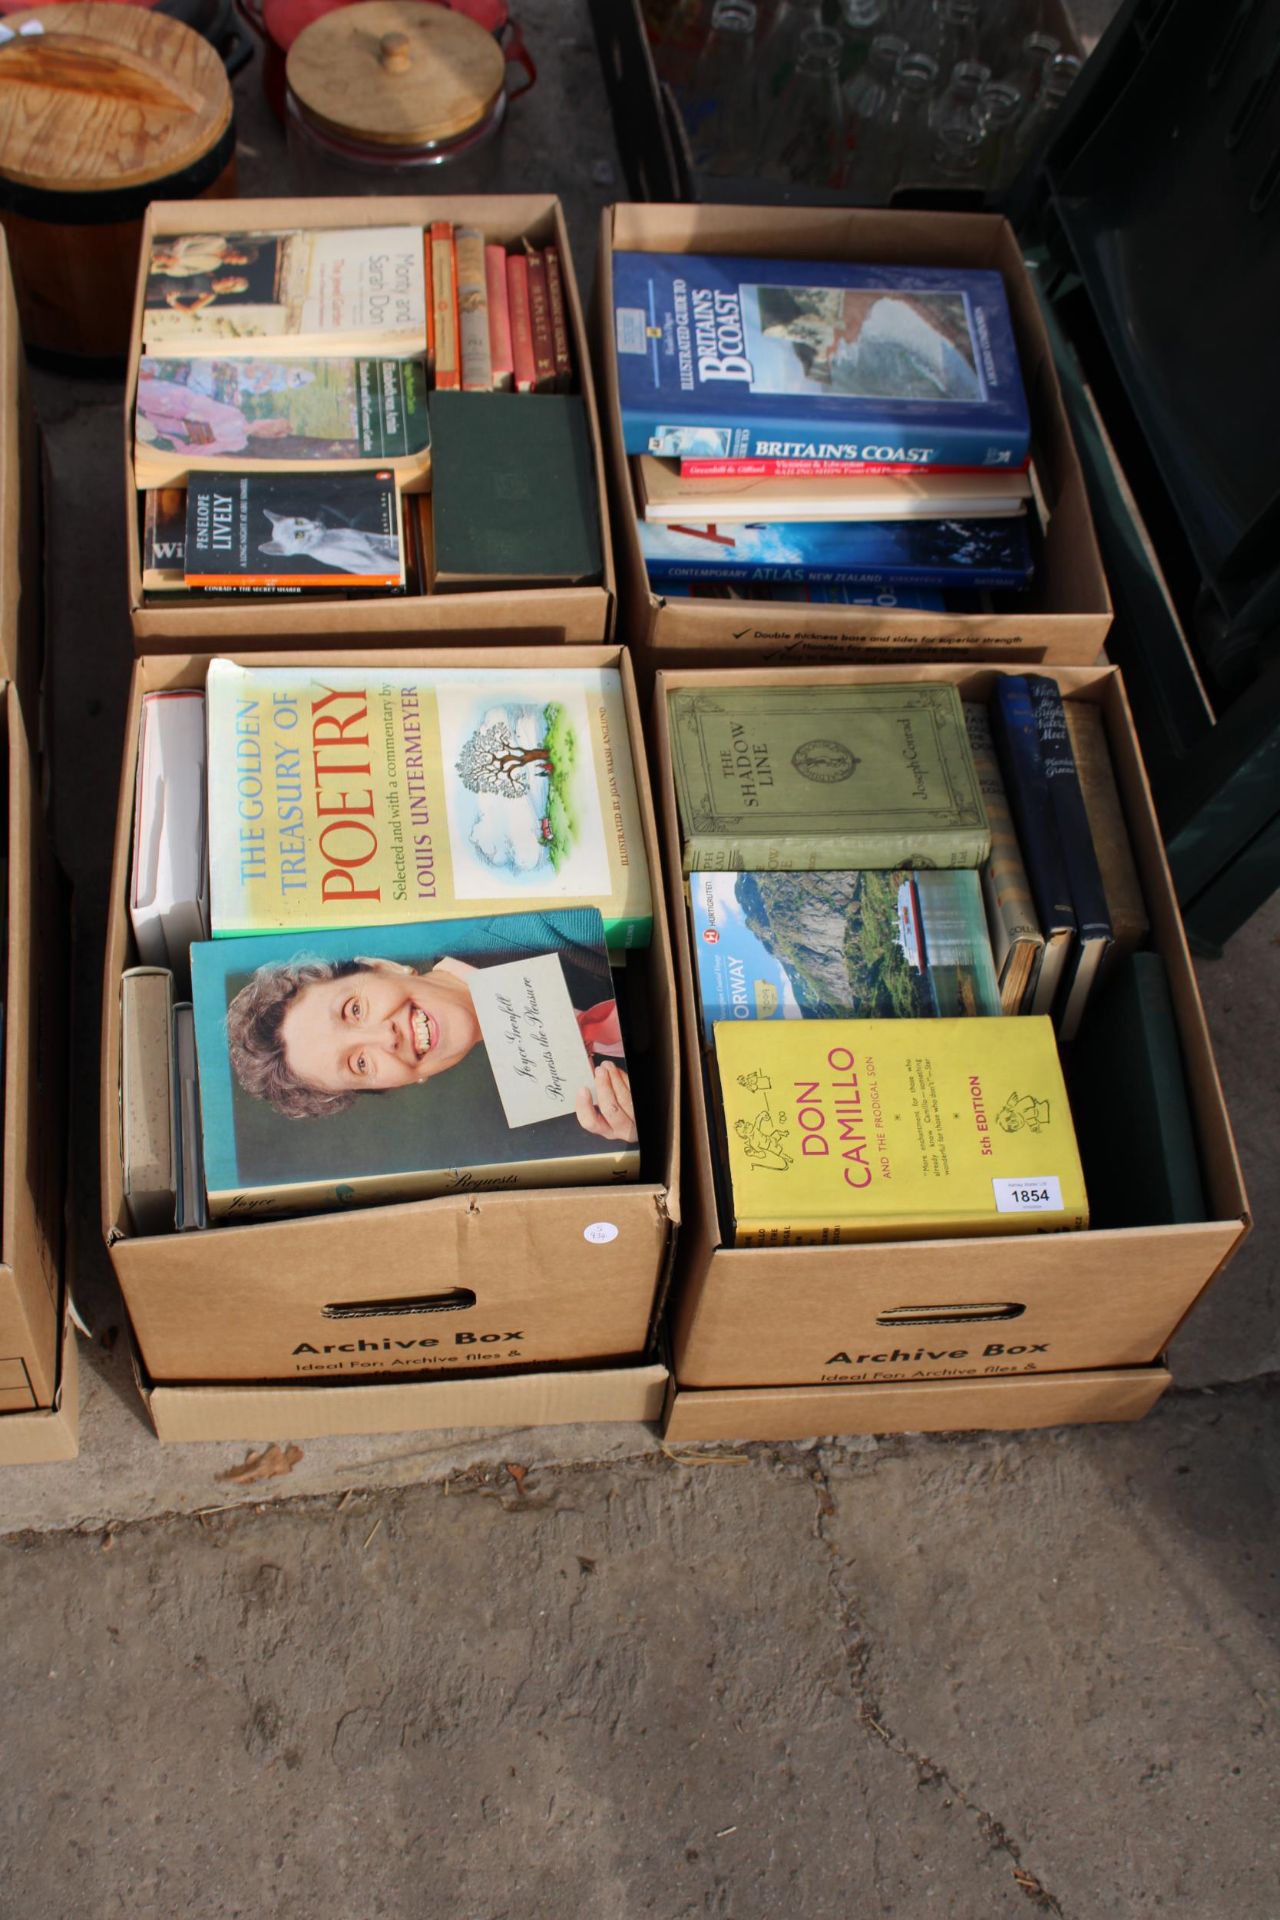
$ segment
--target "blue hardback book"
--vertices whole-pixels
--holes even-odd
[[[1020,467],[1029,456],[1029,417],[1003,281],[996,271],[622,252],[613,256],[615,340],[626,451],[686,459],[780,459],[929,467]]]
[[[816,604],[863,605],[886,610],[943,612],[946,606],[944,596],[936,591],[883,588],[859,588],[847,586],[799,583],[776,597]],[[668,597],[699,597],[699,583],[668,583],[663,590]]]
[[[1044,942],[1024,1012],[1050,1014],[1067,966],[1076,931],[1076,920],[1064,858],[1052,809],[1037,720],[1026,675],[1009,675],[998,677],[993,690],[990,711],[991,729]]]
[[[706,1045],[712,1045],[714,1023],[741,1019],[1000,1016],[1001,1006],[979,877],[975,871],[896,870],[881,871],[781,872],[699,872],[688,877],[693,941]]]
[[[637,521],[641,549],[653,588],[693,581],[713,581],[728,584],[794,583],[811,585],[907,586],[915,588],[1022,588],[1029,584],[1033,569],[1030,540],[1025,517],[983,521],[809,522],[679,526]]]
[[[1026,680],[1037,725],[1050,802],[1077,925],[1075,946],[1069,962],[1058,1011],[1058,1037],[1065,1042],[1074,1038],[1090,991],[1112,942],[1112,925],[1079,776],[1071,744],[1060,690],[1055,682],[1042,675],[1030,675]]]

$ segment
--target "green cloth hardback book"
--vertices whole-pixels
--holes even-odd
[[[675,778],[682,822],[685,872],[979,867],[990,854],[990,831],[957,690],[949,684],[735,687],[676,690],[669,695]]]
[[[586,585],[602,579],[602,552],[596,487],[584,405],[580,395],[543,394],[516,399],[510,394],[434,391],[428,400],[433,447],[434,590]]]

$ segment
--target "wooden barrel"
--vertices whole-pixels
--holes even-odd
[[[226,196],[235,192],[235,134],[231,91],[221,62],[209,42],[175,19],[139,8],[79,1],[6,16],[0,52],[0,219],[8,239],[23,334],[28,346],[63,357],[117,359],[128,350],[143,216],[151,200]]]

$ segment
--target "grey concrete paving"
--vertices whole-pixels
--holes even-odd
[[[1271,1920],[1280,1907],[1276,1846],[1277,1266],[1274,1068],[1277,901],[1199,974],[1260,1229],[1173,1343],[1178,1390],[1140,1427],[664,1454],[650,1429],[634,1426],[309,1441],[291,1476],[239,1491],[219,1479],[244,1446],[158,1447],[134,1393],[98,1222],[95,1052],[109,853],[130,645],[123,619],[119,390],[113,383],[36,376],[54,483],[50,526],[55,833],[77,893],[77,1291],[95,1338],[85,1349],[81,1460],[0,1477],[1,1910],[35,1920],[150,1915],[187,1920],[557,1920],[576,1911],[597,1920],[824,1920],[1185,1915],[1191,1920]],[[551,187],[566,201],[579,280],[590,284],[598,210],[620,187],[582,0],[530,0],[519,8],[543,72],[507,128],[503,185]],[[284,185],[282,153],[250,72],[239,81],[246,193]]]

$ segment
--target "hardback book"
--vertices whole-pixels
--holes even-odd
[[[194,1013],[191,1002],[182,1002],[173,1007],[173,1078],[176,1162],[175,1224],[179,1232],[202,1229],[209,1224],[204,1177]]]
[[[125,1200],[134,1230],[143,1235],[173,1230],[175,1221],[176,1161],[174,1122],[173,1017],[173,974],[165,967],[146,965],[127,969],[121,977],[121,1065],[122,1177]]]
[[[1022,1008],[1044,944],[1036,916],[1034,902],[1001,773],[985,704],[965,699],[963,706],[967,733],[991,831],[991,854],[980,873],[999,985],[1002,1010],[1007,1014],[1019,1014]]]
[[[405,577],[399,492],[392,471],[332,471],[286,475],[231,472],[193,474],[188,488],[185,579],[190,588],[260,592],[304,588],[403,591]]]
[[[184,561],[186,529],[186,493],[183,487],[150,488],[143,495],[143,530],[141,564],[141,586],[145,593],[166,593],[185,590]]]
[[[1208,1218],[1177,1024],[1164,962],[1157,952],[1123,954],[1103,980],[1068,1059],[1069,1083],[1077,1114],[1095,1228],[1188,1224]]]
[[[486,277],[493,384],[496,391],[511,391],[514,381],[510,311],[507,280],[507,256],[504,248],[496,244],[488,244],[485,248]]]
[[[677,687],[668,697],[673,759],[683,836],[685,871],[845,870],[907,867],[978,868],[990,854],[990,833],[956,688],[946,682],[901,685],[741,686],[710,690]]]
[[[1063,857],[1076,923],[1076,934],[1055,1013],[1060,1040],[1065,1044],[1075,1037],[1088,1000],[1112,941],[1112,933],[1106,898],[1082,790],[1069,739],[1063,701],[1057,683],[1043,675],[1027,675],[1027,683],[1036,720],[1052,815]]]
[[[461,387],[467,391],[492,391],[493,382],[484,240],[482,233],[475,228],[457,227],[455,234]]]
[[[557,374],[545,260],[542,252],[526,243],[526,257],[528,276],[530,326],[534,360],[534,392],[550,392],[556,388]]]
[[[1085,700],[1074,699],[1064,703],[1068,732],[1083,793],[1094,847],[1100,869],[1112,931],[1112,944],[1102,964],[1105,973],[1125,955],[1143,946],[1150,936],[1150,925],[1109,752],[1102,710]]]
[[[1089,1218],[1084,1179],[1052,1024],[1048,1019],[980,1019],[722,1022],[713,1031],[733,1243],[739,1247],[804,1245],[1085,1229]]]
[[[941,593],[915,589],[877,588],[800,584],[780,589],[768,587],[734,587],[721,583],[687,582],[667,585],[663,590],[665,598],[699,598],[779,600],[816,604],[860,605],[908,610],[942,612],[947,603]],[[802,642],[795,647],[796,660],[803,664],[804,648]]]
[[[185,984],[191,943],[208,937],[210,904],[205,803],[205,697],[201,689],[155,690],[143,695],[135,779],[130,909],[132,928],[141,961],[168,969]]]
[[[990,475],[993,469],[985,465],[967,466],[929,463],[926,467],[917,461],[865,461],[830,459],[733,459],[681,458],[676,462],[682,481],[707,483],[733,479],[756,480],[811,480],[927,473],[938,476]],[[1000,470],[1008,472],[1029,471],[1026,463],[1020,468],[1001,463]]]
[[[638,520],[639,544],[651,585],[658,590],[673,582],[700,580],[730,583],[896,585],[912,587],[1021,588],[1029,584],[1034,570],[1026,515],[977,521],[937,520],[707,523],[702,520],[667,524]]]
[[[509,311],[512,343],[514,388],[516,392],[533,392],[538,381],[532,328],[530,276],[527,255],[522,251],[508,255],[506,263]]]
[[[1043,942],[1029,985],[1030,1000],[1024,996],[1023,1011],[1038,1015],[1052,1012],[1067,966],[1076,933],[1076,920],[1067,873],[1051,807],[1038,727],[1025,675],[1001,675],[994,684],[989,713],[992,731]]]
[[[539,394],[537,405],[514,410],[501,395],[451,395],[432,395],[434,591],[589,584],[601,580],[603,563],[598,500],[584,401],[580,395]]]
[[[421,229],[405,227],[345,229],[314,228],[276,233],[157,235],[153,240],[146,284],[142,342],[148,355],[261,355],[266,340],[271,356],[426,354],[426,299]]]
[[[613,256],[613,317],[625,451],[677,458],[819,460],[917,466],[1018,467],[1028,458],[1029,419],[1008,305],[1000,274],[985,270],[621,252]]]
[[[706,1044],[717,1020],[999,1016],[1001,1007],[978,875],[972,871],[890,871],[701,873],[691,876],[689,888],[694,954]]]
[[[140,364],[135,413],[135,478],[139,490],[186,485],[191,474],[244,466],[259,472],[292,472],[314,468],[392,468],[403,486],[423,485],[431,467],[424,367],[421,360],[335,358],[291,361],[146,358]]]
[[[431,251],[431,231],[428,226],[421,235],[424,273],[424,297],[426,328],[426,364],[429,377],[434,375],[436,351],[434,298]]]
[[[437,221],[431,225],[432,295],[435,340],[434,383],[435,389],[456,389],[461,379],[456,263],[453,228],[449,222]]]
[[[583,905],[601,909],[611,950],[647,945],[651,928],[650,888],[620,674],[613,668],[404,667],[372,662],[367,667],[243,666],[215,659],[207,672],[211,891],[213,936],[405,923],[511,910]]]
[[[200,945],[193,955],[193,985],[208,1205],[213,1220],[230,1222],[458,1193],[634,1180],[640,1167],[634,1107],[600,912],[570,908],[396,926],[372,925]]]
[[[670,524],[691,520],[719,525],[761,521],[799,522],[810,521],[1006,518],[1024,513],[1032,492],[1027,473],[991,471],[950,477],[925,471],[879,476],[841,474],[840,478],[687,480],[681,475],[678,462],[640,455],[632,461],[639,511],[646,521]]]
[[[545,267],[553,352],[556,371],[556,391],[567,391],[571,388],[573,370],[566,299],[558,249],[549,245],[543,252]]]

